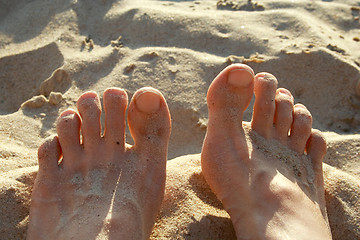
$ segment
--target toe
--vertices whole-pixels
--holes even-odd
[[[322,165],[323,159],[326,153],[326,141],[324,137],[320,131],[312,129],[311,135],[307,143],[306,150],[307,153],[310,158],[314,171],[315,177],[315,181],[317,185],[318,186],[323,187],[323,174]]]
[[[103,98],[105,114],[105,124],[104,139],[108,142],[113,146],[117,146],[122,150],[124,150],[125,144],[125,113],[128,102],[128,97],[125,91],[121,89],[113,88],[107,89],[104,93]]]
[[[101,139],[101,123],[100,125],[101,106],[100,101],[98,95],[94,92],[87,92],[80,96],[77,102],[77,107],[81,116],[82,120],[81,132],[83,137],[82,142],[84,146],[85,151],[93,150],[97,146],[98,146]]]
[[[59,141],[57,136],[51,136],[45,140],[43,144],[39,147],[38,151],[39,171],[44,172],[50,171],[52,172],[56,170],[58,166],[58,162],[61,156],[61,149]]]
[[[233,148],[239,155],[240,159],[248,159],[248,154],[246,141],[242,125],[243,114],[250,102],[253,95],[254,81],[254,72],[249,66],[242,64],[235,64],[227,67],[214,79],[209,88],[207,95],[207,100],[209,115],[209,119],[207,131],[202,153],[204,157],[202,159],[213,159],[205,156],[218,152],[218,148],[223,149]]]
[[[271,136],[271,133],[273,128],[275,109],[275,97],[277,86],[277,79],[272,75],[268,73],[260,73],[255,76],[255,83],[254,87],[255,99],[253,114],[252,123],[252,129],[262,136],[267,139]]]
[[[293,121],[291,130],[290,131],[290,143],[289,141],[290,146],[289,147],[300,154],[303,154],[307,142],[309,138],[311,133],[312,123],[312,117],[310,113],[304,105],[300,104],[296,104],[294,107]]]
[[[288,138],[288,134],[292,124],[293,120],[293,109],[294,99],[290,92],[287,90],[283,88],[279,88],[276,92],[275,101],[276,107],[274,121],[274,138],[278,140],[284,144],[286,144]]]
[[[57,121],[57,132],[59,141],[61,146],[63,157],[65,159],[72,159],[79,154],[81,150],[80,139],[80,131],[81,121],[79,115],[73,110],[70,109],[63,112],[60,116]]]
[[[242,124],[243,112],[245,111],[249,104],[253,95],[254,81],[253,83],[254,75],[253,71],[249,66],[242,64],[233,64],[224,69],[213,81],[210,86],[207,95],[207,100],[209,115],[209,126],[210,130],[214,125],[214,131],[218,129],[217,125],[221,123],[227,125],[221,131],[227,130],[232,131],[235,129],[241,128]]]
[[[162,94],[154,88],[147,87],[138,90],[134,95],[128,109],[128,122],[130,131],[135,143],[134,148],[138,153],[146,158],[159,159],[162,161],[166,161],[167,157],[167,149],[171,128],[170,115],[166,101]]]
[[[326,153],[326,141],[324,137],[320,131],[313,129],[311,133],[310,137],[307,143],[306,150],[307,153],[310,157],[312,161],[313,169],[314,167],[315,171],[323,169],[322,168],[322,161]]]

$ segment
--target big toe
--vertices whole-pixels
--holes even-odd
[[[231,131],[241,128],[242,124],[243,113],[248,106],[253,95],[254,80],[254,72],[249,66],[242,64],[235,64],[227,67],[214,79],[209,88],[207,95],[207,99],[209,115],[208,133],[219,131]],[[219,130],[219,125],[224,126]]]
[[[165,164],[167,157],[167,150],[171,127],[170,113],[165,99],[159,91],[153,88],[146,87],[138,90],[134,95],[128,109],[128,122],[130,131],[135,143],[134,146],[135,151],[140,154],[143,158],[150,159],[154,161],[158,160]]]
[[[243,113],[248,106],[253,95],[254,79],[254,74],[252,69],[246,65],[242,64],[235,64],[227,67],[215,78],[209,88],[207,95],[207,99],[209,115],[209,119],[207,131],[202,150],[202,162],[203,170],[207,172],[207,167],[210,166],[207,162],[218,158],[209,157],[219,153],[219,149],[235,149],[241,159],[248,159],[248,154],[245,136],[242,125]],[[215,160],[216,164],[221,164],[221,161]]]

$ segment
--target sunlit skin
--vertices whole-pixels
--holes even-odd
[[[86,92],[78,99],[76,111],[70,109],[63,112],[57,122],[57,136],[50,137],[39,148],[39,170],[34,187],[30,212],[30,220],[27,239],[148,239],[164,195],[167,153],[171,125],[169,112],[165,99],[158,90],[151,88],[142,88],[135,93],[128,107],[128,97],[124,90],[112,88],[105,90],[103,98],[105,116],[104,133],[101,137],[100,115],[102,111],[99,96],[94,92]],[[277,79],[269,73],[254,74],[250,67],[239,63],[225,68],[214,80],[208,90],[207,99],[209,114],[208,128],[203,147],[201,164],[204,177],[231,217],[238,239],[331,239],[325,207],[322,168],[322,160],[326,151],[326,143],[320,132],[312,129],[312,118],[310,112],[301,104],[294,105],[294,99],[288,90],[277,87]],[[243,113],[248,106],[254,93],[256,98],[251,123],[242,123]],[[135,144],[131,146],[125,143],[125,112],[128,108],[128,125]]]
[[[255,76],[253,70],[246,65],[236,64],[228,67],[215,78],[208,90],[207,99],[209,114],[209,120],[208,127],[202,150],[202,171],[207,182],[220,200],[231,217],[238,239],[332,239],[327,219],[324,197],[324,188],[322,170],[322,160],[326,151],[326,143],[320,132],[312,129],[312,118],[310,112],[301,104],[294,105],[294,99],[288,90],[281,88],[277,89],[277,79],[269,73],[260,73]],[[254,92],[255,100],[251,124],[242,122],[243,113],[250,103]],[[297,164],[293,166],[285,162],[290,159]],[[249,130],[253,136],[246,139],[246,135]],[[311,182],[309,187],[309,178]]]
[[[39,170],[32,195],[29,226],[27,239],[148,239],[164,195],[168,141],[170,133],[170,116],[165,99],[158,90],[151,88],[142,88],[135,93],[128,108],[128,123],[135,144],[132,146],[125,144],[125,112],[128,100],[126,92],[120,89],[113,88],[105,91],[103,98],[105,114],[105,124],[104,135],[100,136],[101,130],[100,122],[101,106],[98,95],[93,92],[84,93],[77,102],[78,113],[72,110],[68,110],[62,113],[57,122],[57,131],[58,135],[47,139],[39,149]]]

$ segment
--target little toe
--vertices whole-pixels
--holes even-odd
[[[306,144],[309,138],[311,133],[312,123],[312,117],[310,113],[304,105],[300,104],[296,104],[294,107],[293,121],[292,126],[290,133],[290,143],[289,141],[290,146],[289,147],[300,154],[303,154],[306,146]]]
[[[51,136],[45,140],[39,148],[38,152],[39,172],[47,173],[48,172],[53,173],[51,172],[57,171],[56,170],[58,166],[58,161],[60,160],[61,154],[61,149],[59,141],[57,136]]]
[[[312,162],[313,167],[316,173],[320,171],[322,175],[322,161],[326,153],[326,141],[324,137],[320,131],[318,130],[313,129],[312,131],[306,147],[306,151]]]
[[[105,114],[105,124],[104,137],[107,142],[111,143],[112,146],[117,146],[123,151],[125,147],[125,113],[128,102],[128,98],[127,94],[124,90],[116,88],[110,88],[105,91],[103,97],[104,106]]]
[[[219,124],[224,126],[220,131],[227,131],[231,132],[242,127],[243,114],[250,102],[253,95],[254,79],[254,72],[249,66],[242,64],[233,64],[224,69],[213,81],[210,86],[207,95],[207,100],[209,115],[208,133],[219,131]]]
[[[324,137],[320,131],[312,129],[311,135],[307,143],[306,150],[307,153],[310,158],[313,170],[314,170],[315,182],[316,186],[318,187],[319,191],[323,190],[324,186],[323,175],[323,170],[322,165],[323,159],[326,153],[326,141]]]
[[[57,128],[56,126],[59,142],[60,142],[63,158],[64,159],[72,159],[79,154],[81,150],[80,139],[80,131],[81,121],[79,115],[73,110],[70,109],[63,112],[60,116],[57,121]]]
[[[84,146],[85,151],[87,151],[95,149],[95,146],[98,146],[101,139],[101,123],[100,125],[101,106],[100,101],[98,95],[94,92],[86,92],[80,96],[77,102],[77,107],[81,116],[82,120],[81,132],[83,137],[82,142]]]
[[[281,143],[286,144],[288,137],[289,131],[291,127],[293,120],[293,109],[294,99],[290,92],[286,89],[282,88],[279,88],[276,92],[275,101],[276,107],[274,121],[274,127],[275,125],[274,134],[274,138],[281,142]]]
[[[271,135],[273,127],[275,110],[275,98],[277,86],[277,79],[272,75],[268,73],[260,73],[255,76],[255,83],[254,88],[255,100],[253,112],[252,123],[252,129],[265,138],[268,139]]]
[[[135,143],[134,148],[136,152],[142,154],[146,158],[151,158],[154,160],[159,160],[165,164],[167,157],[167,150],[171,127],[170,113],[164,97],[157,89],[146,87],[138,90],[134,95],[128,109],[128,122],[130,131]]]

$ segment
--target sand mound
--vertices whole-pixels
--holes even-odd
[[[200,154],[176,158],[168,162],[167,173],[167,184],[164,202],[150,239],[237,239],[229,217],[227,213],[223,208],[221,203],[212,192],[201,173]],[[326,201],[331,229],[334,239],[356,239],[360,238],[359,225],[360,201],[355,193],[360,193],[360,178],[324,164]],[[8,239],[15,239],[24,238],[28,222],[29,198],[36,175],[37,167],[31,167],[13,171],[0,175],[2,186],[0,190],[0,199],[1,211],[4,217],[0,227],[0,233]]]
[[[333,239],[358,239],[360,236],[360,218],[359,214],[360,210],[360,202],[357,196],[355,196],[360,190],[359,178],[348,174],[327,165],[324,165],[326,191],[325,192],[329,220],[333,236]]]

